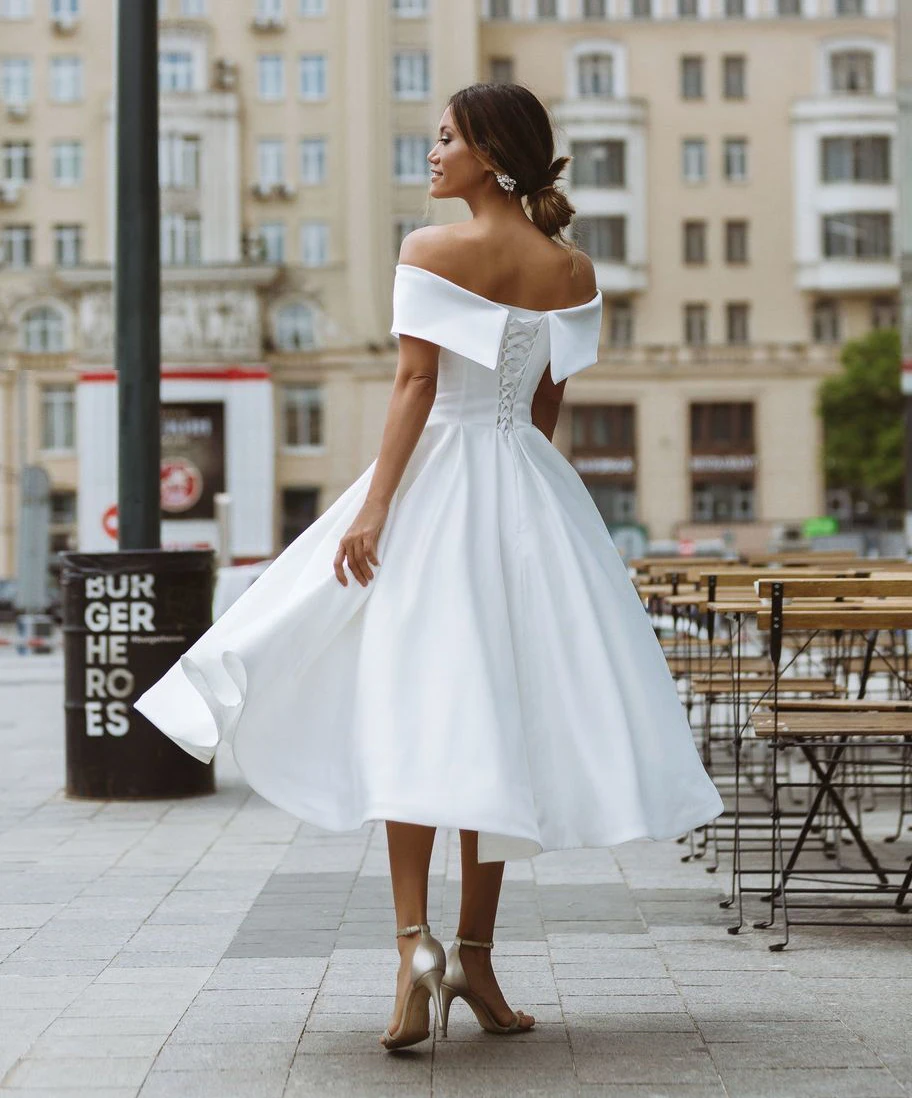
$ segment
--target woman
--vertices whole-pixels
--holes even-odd
[[[322,828],[353,830],[369,820],[386,820],[400,962],[394,1013],[381,1042],[390,1050],[428,1038],[431,997],[444,1035],[451,1000],[460,995],[489,1032],[519,1033],[535,1019],[506,1005],[489,958],[505,860],[550,850],[675,837],[720,815],[723,804],[701,762],[662,652],[637,593],[585,485],[551,442],[567,377],[597,361],[602,308],[592,263],[561,236],[574,211],[555,183],[569,158],[555,158],[551,121],[541,102],[523,86],[475,84],[451,96],[429,157],[431,198],[463,198],[472,215],[468,222],[417,229],[403,241],[394,287],[392,332],[399,337],[399,359],[379,455],[334,504],[309,526],[164,677],[141,697],[136,707],[193,756],[209,761],[220,741],[229,742],[249,785],[274,803]],[[461,830],[462,898],[457,938],[447,955],[427,925],[428,869],[436,826]]]

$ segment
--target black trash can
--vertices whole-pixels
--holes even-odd
[[[215,566],[214,551],[210,550],[151,550],[61,554],[61,575],[65,674],[66,790],[68,796],[113,799],[174,797],[214,792],[214,767],[188,754],[133,708],[133,702],[160,677],[211,625]]]

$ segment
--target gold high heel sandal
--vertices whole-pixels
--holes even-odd
[[[467,945],[491,950],[494,943],[474,941],[457,936],[446,956],[446,968],[440,991],[442,1013],[438,1010],[442,1036],[446,1037],[449,1009],[453,998],[460,996],[469,1005],[483,1029],[493,1034],[509,1034],[530,1030],[535,1025],[521,1025],[521,1012],[515,1012],[512,1022],[504,1026],[497,1022],[486,1003],[470,989],[460,956],[460,945]]]
[[[387,1027],[380,1041],[387,1050],[402,1048],[426,1039],[430,1034],[430,1020],[429,999],[433,998],[437,1018],[441,1016],[440,990],[442,977],[446,967],[446,957],[442,944],[430,934],[429,925],[423,923],[396,930],[396,938],[420,932],[421,936],[411,960],[411,984],[407,991],[395,1037]]]

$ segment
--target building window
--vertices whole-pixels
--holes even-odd
[[[408,18],[421,17],[428,15],[428,0],[393,0],[393,12],[396,16]]]
[[[572,462],[590,494],[606,524],[620,524],[636,521],[636,475],[635,406],[630,404],[610,405],[577,405],[572,410]]]
[[[80,14],[80,0],[51,0],[51,15],[53,19],[74,20],[78,18]]]
[[[626,258],[626,219],[622,216],[587,216],[574,219],[578,246],[593,260],[624,262]]]
[[[181,0],[181,16],[189,18],[199,18],[205,16],[205,0]]]
[[[891,182],[891,142],[889,136],[825,137],[821,142],[821,179],[825,182],[848,182],[885,183]]]
[[[283,139],[260,139],[257,143],[257,180],[261,188],[268,189],[285,182],[285,148]]]
[[[260,224],[259,231],[260,239],[262,243],[262,259],[269,263],[280,264],[285,262],[285,224],[280,222]]]
[[[319,101],[327,98],[327,58],[321,54],[306,54],[299,57],[299,95],[302,100],[309,101]]]
[[[282,388],[283,414],[283,445],[288,448],[323,446],[324,396],[323,388],[316,384],[288,384]]]
[[[872,52],[863,50],[849,50],[832,53],[830,57],[830,86],[832,92],[840,94],[873,94],[874,86],[874,56]]]
[[[0,262],[4,262],[11,268],[26,268],[32,266],[33,256],[33,231],[31,225],[5,225],[0,230]]]
[[[826,216],[822,218],[823,240],[823,253],[826,258],[888,259],[892,257],[892,215],[888,212],[854,212]]]
[[[55,385],[44,387],[41,392],[41,411],[42,415],[41,448],[46,451],[72,451],[75,446],[75,390],[73,385]]]
[[[684,308],[684,342],[689,346],[702,346],[707,343],[708,335],[708,326],[707,305],[700,303],[687,303]]]
[[[582,14],[585,19],[604,19],[606,16],[606,0],[583,0],[583,10]]]
[[[329,261],[329,225],[323,221],[307,221],[302,224],[300,237],[301,245],[301,262],[304,267],[321,267],[327,265]]]
[[[201,263],[201,223],[198,215],[190,215],[169,213],[161,215],[160,232],[161,262],[166,265],[197,265]]]
[[[274,101],[283,99],[285,94],[284,81],[284,58],[278,54],[264,54],[257,57],[257,73],[258,95],[261,100]]]
[[[680,18],[695,18],[699,15],[698,8],[698,4],[697,0],[677,0],[677,13]]]
[[[511,0],[489,0],[489,17],[492,19],[511,19]]]
[[[305,185],[318,185],[326,182],[327,160],[327,143],[324,137],[302,138],[300,144],[300,165],[301,183]]]
[[[754,505],[755,489],[754,482],[742,479],[711,480],[705,477],[692,478],[692,522],[718,522],[749,521],[754,520]]]
[[[32,67],[30,58],[8,57],[0,60],[0,96],[5,104],[26,104],[32,100]]]
[[[702,220],[688,220],[683,223],[683,259],[686,264],[705,264],[707,251],[706,242],[707,229],[706,222]]]
[[[589,54],[580,56],[577,60],[577,74],[578,96],[585,98],[589,97],[598,98],[610,98],[614,96],[613,56],[609,54]]]
[[[840,339],[841,318],[838,303],[832,299],[818,299],[813,305],[812,330],[813,341],[817,343],[838,343]]]
[[[393,59],[393,91],[395,98],[402,100],[417,100],[429,98],[430,90],[430,58],[427,50],[409,50],[396,52]]]
[[[510,57],[492,57],[489,62],[490,82],[495,84],[514,83],[514,60]]]
[[[536,7],[536,16],[540,19],[553,19],[557,17],[557,5],[556,0],[537,0]]]
[[[835,0],[836,14],[840,16],[857,16],[864,15],[864,0]]]
[[[631,11],[632,18],[651,18],[652,14],[652,0],[632,0]]]
[[[701,138],[688,138],[682,142],[682,176],[684,181],[691,183],[706,182],[706,141]]]
[[[167,189],[195,189],[199,187],[200,144],[199,137],[176,133],[162,133],[159,138],[159,177],[160,187]]]
[[[27,141],[4,141],[2,147],[2,161],[0,161],[0,178],[8,182],[24,183],[32,180],[32,158],[31,143]]]
[[[29,310],[23,318],[24,348],[28,353],[59,353],[65,350],[63,317],[59,310],[48,306],[39,306]],[[73,388],[68,386],[63,389],[53,388],[44,392],[67,392],[72,396]],[[71,448],[68,446],[49,446],[46,441],[42,444],[44,449],[54,449]]]
[[[802,4],[801,0],[777,0],[777,14],[784,16],[794,17],[802,15]]]
[[[727,220],[725,224],[725,254],[726,262],[732,264],[744,264],[748,262],[748,222],[744,220]]]
[[[282,488],[282,523],[281,538],[283,548],[287,548],[317,517],[318,489],[305,487]]]
[[[426,183],[428,179],[429,167],[427,159],[433,143],[425,135],[397,135],[394,139],[394,179],[400,183]]]
[[[749,304],[741,302],[729,302],[726,306],[726,318],[727,342],[731,345],[745,345],[749,343]]]
[[[681,98],[689,100],[702,99],[704,95],[703,60],[702,56],[683,56],[680,60],[680,82]]]
[[[621,348],[629,347],[633,344],[634,334],[633,330],[634,318],[632,301],[627,300],[616,300],[611,303],[609,319],[609,342],[612,347]]]
[[[321,17],[326,15],[326,0],[299,0],[299,14],[303,17]],[[413,0],[413,2],[420,3],[425,3],[427,0]]]
[[[81,57],[55,57],[51,59],[51,100],[57,103],[82,101],[83,97],[83,69]]]
[[[575,141],[571,143],[571,182],[574,187],[617,188],[626,186],[625,157],[626,148],[624,140],[597,140],[593,141]]]
[[[55,185],[62,186],[75,186],[81,184],[83,179],[83,148],[82,143],[78,141],[65,140],[53,142],[52,147],[52,174]]]
[[[284,0],[255,0],[255,18],[261,20],[266,20],[281,21],[284,16]]]
[[[690,404],[692,522],[751,521],[754,517],[755,472],[756,464],[754,433],[754,405],[750,402],[714,402]]]
[[[723,173],[726,180],[732,182],[745,182],[748,178],[748,143],[746,138],[725,138],[723,146]]]
[[[312,349],[315,345],[314,318],[312,308],[302,303],[291,303],[280,307],[276,313],[275,327],[276,343],[281,351],[294,351]]]
[[[50,492],[50,549],[52,553],[71,550],[75,548],[75,542],[77,515],[76,492],[71,490]]]
[[[159,91],[165,93],[175,92],[179,93],[192,91],[194,86],[194,75],[193,54],[187,51],[168,50],[159,52]]]
[[[55,263],[60,267],[75,267],[81,265],[83,249],[83,233],[82,226],[77,224],[55,225],[53,230]]]
[[[742,100],[746,98],[746,78],[747,58],[742,55],[730,55],[723,58],[723,95],[725,99],[734,100]]]
[[[726,17],[731,18],[740,18],[745,16],[745,0],[725,0],[724,12]]]
[[[0,18],[9,20],[24,19],[28,18],[32,15],[31,0],[0,0]]]
[[[898,328],[898,301],[893,298],[874,298],[871,303],[871,327],[875,329]]]

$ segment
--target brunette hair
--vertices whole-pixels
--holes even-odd
[[[465,86],[449,97],[448,104],[459,132],[475,154],[492,169],[505,173],[517,181],[513,194],[526,200],[528,214],[535,225],[549,238],[553,238],[570,252],[571,270],[576,270],[578,247],[561,232],[570,223],[575,210],[556,182],[571,158],[567,156],[554,159],[554,138],[550,114],[536,95],[523,85],[512,83],[480,83]]]

